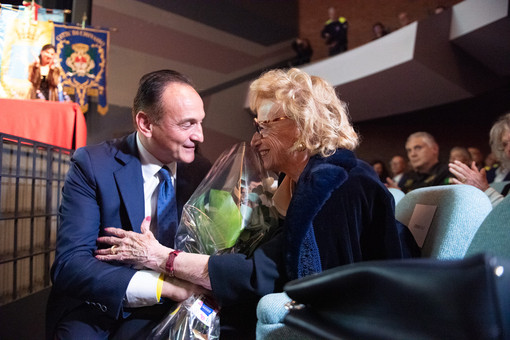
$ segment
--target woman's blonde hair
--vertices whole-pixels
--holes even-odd
[[[338,98],[334,89],[330,84],[320,77],[311,76],[295,67],[287,71],[281,70],[272,70],[265,73],[251,84],[249,98],[251,110],[255,112],[264,99],[272,101],[281,108],[286,116],[295,121],[300,132],[298,139],[294,145],[294,149],[307,149],[312,155],[319,154],[325,157],[332,155],[338,148],[353,150],[357,147],[359,139],[350,121],[345,103]]]

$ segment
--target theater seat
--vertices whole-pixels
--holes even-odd
[[[395,205],[397,205],[401,199],[405,196],[405,194],[402,190],[395,188],[388,188],[389,192],[393,195],[395,201]]]
[[[497,256],[502,256],[510,258],[510,194],[494,208],[488,215],[478,229],[467,251],[466,256],[470,256],[480,253],[491,253]]]
[[[459,259],[463,258],[475,234],[485,218],[492,209],[490,201],[482,191],[470,185],[445,185],[416,189],[406,194],[396,206],[396,219],[412,229],[409,223],[417,204],[437,206],[436,210],[422,248],[422,257],[427,257],[441,259]]]
[[[292,339],[309,340],[313,339],[303,333],[288,326],[283,323],[284,318],[287,313],[287,310],[284,305],[292,300],[284,292],[282,293],[275,293],[266,295],[262,297],[257,306],[257,319],[256,338],[258,339],[271,340]]]

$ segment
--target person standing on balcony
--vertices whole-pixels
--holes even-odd
[[[325,24],[321,32],[321,36],[325,41],[326,45],[328,46],[329,52],[329,56],[333,56],[345,52],[348,48],[348,40],[347,36],[348,30],[348,23],[346,18],[341,16],[339,18],[336,13],[336,9],[333,7],[328,8],[328,19]]]

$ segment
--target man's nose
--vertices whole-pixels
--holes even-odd
[[[193,132],[190,136],[190,139],[196,142],[198,142],[202,143],[204,140],[202,124],[200,123],[198,123],[195,127]]]

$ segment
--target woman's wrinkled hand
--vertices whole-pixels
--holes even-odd
[[[486,177],[486,173],[485,169],[478,170],[474,161],[470,167],[459,161],[454,161],[453,163],[449,163],[449,171],[457,178],[451,178],[451,182],[455,184],[466,184],[471,185],[483,191],[487,190],[489,188],[489,184]]]
[[[183,301],[195,294],[196,295],[204,294],[205,295],[210,295],[211,292],[200,286],[187,281],[182,280],[174,277],[165,277],[161,294],[162,297],[168,298],[174,301],[179,302]]]
[[[117,228],[105,228],[105,230],[110,236],[102,236],[97,239],[98,243],[106,244],[112,246],[110,248],[98,249],[95,256],[98,260],[105,261],[116,261],[134,265],[138,268],[146,268],[161,272],[161,268],[164,268],[168,255],[173,249],[161,245],[150,230],[150,217],[146,217],[142,223],[141,228],[141,233],[138,233]]]

